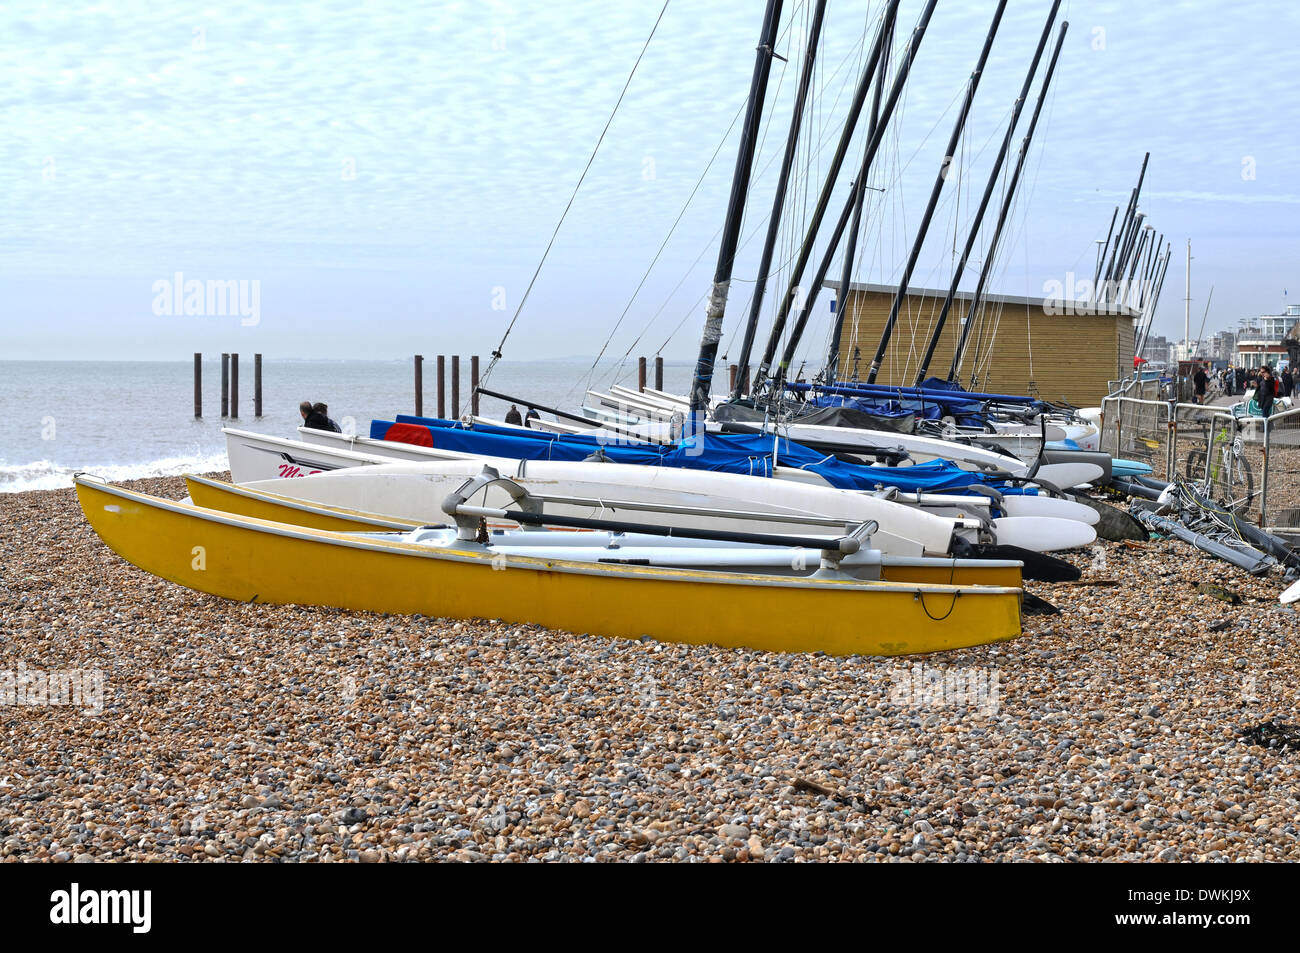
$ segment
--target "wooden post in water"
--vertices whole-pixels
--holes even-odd
[[[238,386],[239,374],[239,357],[238,353],[231,353],[230,374],[230,419],[238,419],[238,396],[239,390]]]
[[[202,419],[202,385],[201,352],[194,352],[194,380],[193,385],[194,407],[194,413],[195,419]]]
[[[254,405],[255,417],[260,419],[263,415],[262,371],[262,353],[255,353],[255,359],[254,370],[255,374],[254,387]]]
[[[471,383],[472,387],[471,396],[471,411],[474,416],[478,416],[480,412],[478,386],[479,388],[480,363],[478,354],[471,357]]]
[[[418,354],[414,356],[414,385],[415,399],[414,403],[415,411],[415,416],[423,416],[423,395],[422,366],[423,356]]]
[[[458,354],[451,357],[451,414],[449,419],[458,417],[460,410],[460,370],[459,366],[460,358]]]
[[[738,366],[735,364],[730,364],[728,369],[729,371],[729,382],[728,386],[730,392],[735,392],[738,373]]]
[[[229,353],[222,353],[221,360],[221,389],[220,412],[222,418],[227,418],[229,410]]]
[[[644,392],[646,388],[647,376],[647,359],[643,356],[638,358],[638,392]]]
[[[437,416],[440,418],[445,418],[445,358],[443,355],[438,355],[436,361],[437,393]]]
[[[743,366],[740,390],[740,394],[748,394],[750,390],[750,365]]]
[[[656,356],[654,364],[654,388],[659,391],[663,391],[663,383],[664,361],[662,356]]]

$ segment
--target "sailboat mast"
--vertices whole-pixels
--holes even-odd
[[[742,373],[737,375],[731,398],[738,398],[747,375],[743,370],[748,367],[777,239],[791,173],[796,155],[803,114],[813,75],[824,15],[827,0],[817,0],[809,30],[808,39],[784,154],[778,178],[775,196],[759,267],[748,320],[745,329],[738,360]]]
[[[1172,244],[1167,242],[1165,252],[1156,258],[1156,265],[1153,274],[1158,275],[1154,280],[1150,298],[1143,310],[1143,317],[1144,325],[1140,339],[1135,348],[1135,357],[1140,357],[1143,352],[1153,324],[1164,279],[1172,253]]]
[[[853,215],[846,244],[839,288],[836,315],[831,335],[824,377],[827,382],[833,382],[837,375],[840,340],[845,319],[853,266],[856,253],[867,186],[866,170],[862,170],[854,184]],[[881,55],[873,97],[871,117],[868,129],[868,142],[875,137],[875,131],[879,126],[881,98],[886,79],[888,55]],[[893,27],[892,22],[886,42],[886,52],[892,43]]]
[[[1172,243],[1167,241],[1163,264],[1160,269],[1158,278],[1155,285],[1151,303],[1151,318],[1147,323],[1147,328],[1144,334],[1143,341],[1144,349],[1154,322],[1154,318],[1158,309],[1158,303],[1162,293],[1167,273],[1172,257]]]
[[[859,179],[864,181],[883,139],[883,135],[907,80],[937,1],[930,0],[913,32],[889,94],[881,108],[878,125],[867,146],[860,168]],[[851,216],[855,197],[851,194],[834,226],[820,265],[811,282],[783,353],[776,377],[782,379],[791,363],[819,292],[828,272],[840,240]],[[758,373],[759,380],[768,375],[790,305],[795,301],[802,275],[801,269],[792,279],[768,342],[767,351]],[[805,245],[810,248],[815,236],[815,228],[810,230]],[[827,186],[833,184],[828,177]]]
[[[1005,135],[995,160],[970,228],[965,246],[959,259],[925,353],[917,371],[914,386],[921,387],[934,355],[963,274],[977,239],[982,222],[996,188],[997,182],[1014,138],[1015,129],[1032,88],[1032,83],[1049,40],[1061,0],[1054,1],[1011,116]]]
[[[872,48],[861,74],[836,151],[831,160],[818,200],[810,217],[806,235],[792,268],[789,284],[778,306],[777,314],[765,348],[763,358],[755,378],[755,384],[765,376],[771,365],[791,305],[795,299],[833,191],[879,61],[889,25],[893,23],[901,0],[890,0]],[[922,16],[923,22],[927,24],[937,0],[930,0]]]
[[[1115,226],[1119,209],[1117,205],[1113,212],[1108,234],[1097,261],[1093,282],[1093,290],[1092,297],[1095,305],[1097,298],[1097,291],[1101,278],[1103,266],[1106,260],[1107,254],[1115,230]]]
[[[943,161],[934,184],[887,320],[884,325],[876,354],[868,370],[867,383],[872,384],[876,379],[896,323],[900,309],[951,166],[982,75],[1008,0],[999,0],[991,26],[988,32],[977,63],[968,83],[966,95],[948,142]]]
[[[712,287],[706,311],[706,318],[690,394],[692,433],[701,430],[708,409],[711,384],[738,242],[773,54],[777,38],[783,0],[768,0],[761,35],[757,49],[745,119]]]
[[[1131,221],[1136,212],[1138,199],[1145,175],[1150,155],[1149,151],[1145,154],[1137,183],[1131,194],[1129,203],[1126,209],[1125,216],[1121,223],[1120,236],[1127,235]],[[1114,276],[1121,243],[1120,238],[1117,237],[1115,246],[1104,276],[1106,295],[1107,300],[1110,296],[1110,287]]]
[[[975,322],[975,315],[983,294],[1003,231],[1027,158],[1029,148],[1059,57],[1069,25],[1067,20],[1060,25],[1057,42],[1045,73],[1039,95],[1018,154],[1018,158],[1001,205],[998,219],[962,329],[948,376],[948,381],[955,381],[961,365],[970,334]]]
[[[1162,232],[1148,250],[1148,260],[1144,268],[1140,285],[1139,309],[1144,311],[1153,289],[1153,281],[1159,258],[1159,249],[1164,243],[1164,236]]]

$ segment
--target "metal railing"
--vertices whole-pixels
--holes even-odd
[[[1170,423],[1170,406],[1167,402],[1126,397],[1107,397],[1102,404],[1102,424],[1101,449],[1115,457],[1149,464],[1156,478],[1169,479],[1174,458],[1171,440],[1173,433]]]
[[[1236,417],[1226,407],[1141,399],[1134,397],[1113,395],[1102,401],[1101,449],[1118,458],[1150,464],[1153,478],[1170,481],[1176,477],[1205,483],[1212,498],[1251,519],[1257,513],[1262,527],[1269,512],[1270,464],[1274,468],[1271,489],[1278,492],[1278,467],[1285,467],[1288,498],[1296,500],[1295,525],[1300,528],[1300,409],[1268,419]]]
[[[1300,532],[1300,409],[1293,409],[1262,419],[1256,418],[1262,435],[1259,452],[1263,460],[1260,508],[1260,526],[1271,531],[1275,530],[1291,534]]]
[[[1264,463],[1261,445],[1249,444],[1242,431],[1242,421],[1223,407],[1192,404],[1177,404],[1173,427],[1174,455],[1181,477],[1204,483],[1211,498],[1249,519],[1254,503],[1262,501],[1262,478]]]

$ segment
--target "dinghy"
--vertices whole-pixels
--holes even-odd
[[[424,521],[395,519],[372,513],[311,503],[259,489],[191,475],[184,476],[193,504],[204,508],[286,524],[346,532],[435,532]],[[858,578],[878,578],[886,581],[925,582],[958,585],[1022,586],[1021,562],[1013,560],[895,556],[875,549],[860,551],[857,558],[840,562]],[[645,561],[649,564],[681,567],[708,559],[720,566],[725,558],[717,551],[707,552],[697,543],[693,552],[674,546],[679,551],[663,555],[664,541],[635,534],[586,533],[580,542],[591,551],[588,561]],[[555,532],[512,533],[507,540],[501,529],[494,529],[491,541],[496,552],[507,552],[511,546],[531,545],[534,556],[544,547],[566,545],[569,558],[578,558],[575,540],[560,541],[563,535]],[[809,574],[815,567],[805,559],[794,558],[789,552],[777,553],[766,547],[762,556],[746,555],[748,569],[763,565],[764,571],[779,574]],[[288,487],[295,490],[314,481],[296,481]],[[638,551],[637,547],[656,549],[651,555]],[[824,530],[835,523],[828,520]]]
[[[887,553],[903,556],[948,555],[954,532],[974,542],[1007,542],[999,534],[1016,534],[1017,544],[1043,552],[1090,544],[1095,513],[1070,501],[1026,494],[1001,494],[993,490],[977,495],[867,493],[793,481],[708,471],[620,464],[478,457],[468,460],[391,463],[377,455],[361,473],[353,464],[304,479],[283,481],[263,471],[258,479],[236,467],[237,447],[246,443],[247,437],[231,433],[232,477],[240,484],[308,502],[384,516],[428,522],[440,519],[436,504],[452,487],[488,464],[542,496],[564,497],[557,512],[585,516],[608,512],[652,511],[645,517],[692,526],[721,525],[719,511],[748,511],[767,514],[778,526],[802,515],[846,523],[872,519],[880,524],[876,545]],[[1053,527],[1055,520],[1080,521],[1078,527]],[[1037,518],[1049,521],[1036,528],[1023,521]],[[807,524],[799,532],[820,532],[816,524]],[[256,462],[266,461],[271,454],[257,454]]]
[[[600,635],[780,651],[881,655],[924,653],[1012,639],[1020,635],[1020,588],[857,581],[828,575],[799,578],[504,555],[460,535],[448,546],[291,526],[159,499],[78,474],[75,481],[83,513],[102,540],[127,561],[160,577],[195,590],[241,602],[292,603],[391,613],[415,613],[441,618],[491,618]],[[847,536],[820,553],[830,563],[854,550]]]

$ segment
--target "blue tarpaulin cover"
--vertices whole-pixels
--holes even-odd
[[[1042,410],[1043,406],[1040,401],[1008,395],[986,394],[970,395],[958,383],[935,377],[925,379],[919,388],[895,388],[888,385],[865,385],[852,382],[839,382],[830,386],[802,384],[789,385],[793,391],[819,392],[808,401],[817,406],[845,406],[871,413],[915,413],[919,418],[935,420],[951,414],[961,426],[981,426],[985,416],[983,401],[1003,399],[1024,402],[1029,409]]]
[[[773,465],[805,469],[818,474],[834,487],[862,490],[892,487],[911,492],[957,492],[976,483],[1001,487],[986,475],[963,470],[951,462],[937,461],[901,467],[875,467],[844,462],[781,437],[765,434],[700,434],[669,445],[630,443],[616,436],[570,435],[478,424],[468,427],[457,421],[399,415],[396,423],[427,427],[433,447],[459,452],[518,459],[581,461],[598,451],[615,463],[667,466],[771,477]],[[384,440],[394,421],[372,420],[370,437]]]

